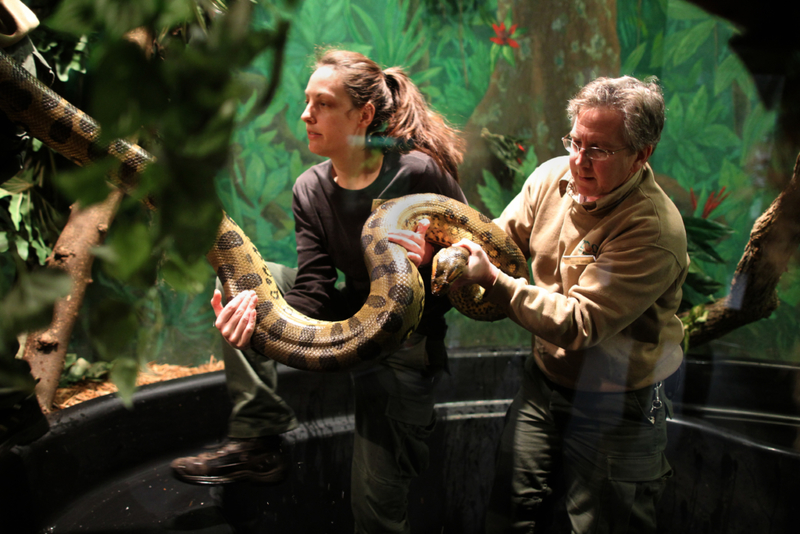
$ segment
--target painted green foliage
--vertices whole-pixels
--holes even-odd
[[[273,72],[273,53],[259,55],[240,75],[241,80],[280,77],[279,89],[267,110],[233,132],[230,161],[216,177],[215,189],[224,208],[240,223],[267,260],[297,265],[290,191],[297,175],[320,159],[307,150],[304,123],[299,119],[304,107],[304,90],[315,48],[330,44],[363,52],[384,66],[403,66],[437,109],[458,127],[463,127],[486,92],[496,63],[501,60],[513,66],[520,60],[516,47],[529,31],[508,15],[499,21],[496,0],[388,0],[381,2],[362,0],[306,0],[297,6],[279,7],[260,1],[253,24],[255,29],[273,30],[279,17],[289,17],[291,26],[280,73]],[[692,304],[724,294],[753,222],[776,194],[757,179],[757,153],[768,151],[775,118],[759,101],[752,79],[726,44],[736,29],[679,0],[617,0],[618,30],[623,74],[659,76],[668,100],[668,121],[662,140],[652,162],[656,171],[674,179],[687,193],[694,192],[696,211],[684,213],[694,248],[693,276],[699,289],[686,292]],[[204,348],[216,342],[199,331],[208,330],[210,285],[205,284],[197,297],[178,295],[163,285],[150,299],[140,315],[143,324],[172,325],[173,334],[161,336],[154,350],[164,354],[175,338],[196,336]],[[520,141],[523,151],[507,161],[515,168],[513,189],[504,189],[488,171],[478,189],[483,202],[496,217],[538,162],[535,148]],[[791,312],[800,300],[796,272],[787,273],[780,295],[786,305],[776,315],[777,329],[788,333],[796,323]],[[494,337],[490,342],[527,343],[527,334],[512,333]],[[482,344],[474,339],[456,327],[450,333],[454,344]],[[239,117],[247,116],[259,95],[255,91],[240,104]],[[719,200],[723,187],[729,195],[703,218],[708,198]],[[789,335],[776,336],[785,347],[793,342]],[[770,328],[767,320],[756,328]]]
[[[266,258],[283,264],[296,265],[291,204],[291,188],[296,177],[305,169],[321,160],[306,149],[305,125],[300,119],[304,106],[304,91],[317,47],[334,46],[362,52],[384,66],[403,66],[435,107],[457,126],[464,124],[486,90],[490,74],[490,5],[461,14],[461,22],[430,15],[423,6],[411,13],[399,0],[383,2],[355,2],[351,0],[306,0],[292,18],[293,22],[281,76],[280,90],[266,112],[250,124],[235,133],[234,160],[218,180],[218,192],[226,209],[242,226]],[[251,71],[269,77],[268,63],[256,60]],[[256,20],[256,25],[270,26],[271,18],[265,9]]]
[[[733,26],[722,20],[713,18],[693,5],[684,2],[664,0],[635,6],[656,11],[646,14],[651,19],[663,19],[663,23],[650,26],[659,29],[655,34],[620,32],[623,49],[625,71],[639,76],[654,74],[662,81],[667,99],[667,121],[662,141],[652,160],[657,171],[673,178],[687,191],[693,190],[702,203],[724,187],[734,195],[715,210],[714,218],[722,217],[738,231],[744,231],[744,240],[753,222],[753,212],[757,215],[774,196],[774,191],[764,190],[753,179],[753,163],[758,151],[769,150],[776,117],[759,102],[754,83],[742,64],[727,46],[728,41],[735,33]],[[721,243],[719,251],[726,261],[741,253],[743,241]],[[684,215],[700,215],[702,209]],[[743,206],[747,198],[751,204]]]
[[[668,102],[668,123],[652,164],[657,171],[672,178],[687,192],[692,191],[694,212],[684,212],[694,261],[686,294],[686,306],[723,296],[755,218],[776,194],[752,180],[754,155],[768,148],[775,118],[759,101],[752,78],[726,44],[736,31],[731,25],[679,0],[641,2],[618,0],[617,5],[623,72],[641,77],[654,74],[661,79]],[[256,175],[221,177],[220,183],[251,181],[254,193],[236,202],[247,224],[256,221],[255,238],[268,256],[293,265],[289,190],[298,172],[319,160],[304,150],[304,127],[298,119],[302,109],[302,91],[309,72],[308,63],[316,45],[334,44],[363,52],[384,65],[404,65],[427,94],[432,104],[458,126],[464,124],[484,93],[497,60],[515,64],[516,40],[526,33],[509,17],[497,21],[493,5],[437,12],[434,3],[419,2],[410,10],[397,0],[384,3],[308,0],[295,16],[280,98],[273,104],[258,133],[239,132],[258,146],[242,146],[243,168],[255,170]],[[522,168],[516,169],[513,189],[504,189],[488,171],[483,170],[484,182],[478,188],[482,201],[496,217],[537,163],[534,147],[527,147]],[[267,217],[256,216],[266,204],[254,201],[269,190],[273,209]],[[782,289],[781,298],[794,307],[800,292]],[[703,210],[726,189],[729,194],[709,213]],[[291,151],[288,142],[274,132],[292,132]],[[257,172],[264,167],[268,173],[262,178]]]
[[[691,196],[692,211],[684,214],[693,262],[690,275],[705,291],[685,290],[693,305],[710,298],[718,298],[726,294],[733,272],[747,242],[753,223],[779,192],[767,185],[766,176],[773,144],[775,114],[761,102],[754,80],[727,44],[737,31],[730,23],[710,16],[692,4],[675,0],[643,3],[619,2],[619,32],[624,72],[639,76],[654,74],[662,80],[667,98],[667,121],[661,144],[651,160],[656,171],[674,178]],[[763,340],[759,350],[751,354],[776,359],[797,359],[798,345],[794,333],[797,327],[796,312],[800,297],[796,284],[797,270],[793,269],[783,276],[779,288],[780,306],[770,319],[746,326],[729,335],[727,339],[749,351],[752,339]],[[792,169],[778,169],[781,174],[788,174]]]
[[[275,244],[274,235],[282,236],[291,225],[288,192],[297,174],[318,159],[304,150],[305,140],[304,126],[299,118],[303,108],[303,91],[315,47],[331,44],[364,52],[384,65],[404,65],[431,99],[432,104],[458,126],[464,124],[484,93],[495,61],[501,56],[513,62],[513,45],[498,45],[501,26],[506,34],[517,36],[522,32],[511,20],[497,21],[488,17],[493,6],[486,6],[459,21],[426,14],[424,3],[410,16],[396,0],[383,3],[356,3],[349,0],[328,1],[307,0],[294,18],[280,92],[267,113],[236,135],[239,152],[236,163],[220,181],[225,204],[254,219],[270,200],[282,207],[287,218],[264,229],[272,238],[261,240],[262,230],[257,228],[254,239],[260,244],[282,248],[284,244]],[[625,71],[636,75],[657,74],[663,82],[669,101],[668,126],[654,162],[660,172],[673,177],[686,189],[693,188],[702,200],[721,187],[736,189],[746,185],[747,174],[741,170],[749,152],[770,132],[774,120],[757,102],[754,87],[745,70],[724,45],[734,29],[683,3],[639,3],[620,0],[619,34],[623,45]],[[734,130],[731,88],[734,83],[745,93],[753,108],[739,135]],[[494,212],[514,191],[501,192],[490,176],[482,190]],[[720,48],[717,60],[703,46],[708,40]],[[723,204],[714,215],[723,215],[734,209],[733,202]],[[637,13],[649,5],[651,13]],[[640,18],[624,16],[630,10]],[[648,27],[650,33],[635,30]],[[286,259],[276,250],[278,260]]]

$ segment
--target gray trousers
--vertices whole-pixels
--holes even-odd
[[[508,411],[498,454],[496,474],[486,521],[486,534],[516,532],[543,532],[554,523],[575,533],[652,533],[656,531],[655,506],[672,471],[663,453],[667,441],[666,424],[667,410],[672,409],[661,385],[623,393],[602,393],[577,391],[555,385],[543,375],[533,357],[526,360],[522,386]],[[564,525],[565,519],[557,515],[555,496],[563,497],[569,526]]]
[[[432,340],[414,333],[403,347],[381,359],[381,363],[367,364],[352,372],[355,395],[355,429],[351,475],[351,501],[356,533],[410,533],[407,512],[409,484],[429,465],[429,450],[425,441],[432,431],[436,421],[433,392],[441,377],[442,369],[430,369],[428,361],[444,361],[444,339]],[[229,424],[229,436],[236,438],[258,437],[283,433],[297,427],[298,423],[293,411],[277,393],[277,374],[275,362],[250,350],[240,351],[223,342],[227,386],[234,405]],[[272,263],[267,264],[283,294],[294,284],[296,270]],[[433,358],[427,357],[430,350],[437,355]]]
[[[353,459],[351,470],[351,504],[355,521],[355,532],[359,534],[390,533],[410,533],[407,510],[410,482],[429,466],[429,451],[426,440],[434,429],[436,419],[433,392],[441,377],[443,370],[428,370],[426,353],[428,349],[437,350],[438,343],[431,342],[432,347],[426,348],[427,338],[414,334],[406,345],[377,364],[353,372],[355,395],[355,429]]]
[[[293,409],[276,393],[278,378],[275,361],[264,357],[251,350],[240,351],[223,340],[222,351],[225,365],[226,385],[233,404],[232,412],[229,419],[228,436],[232,438],[252,438],[279,434],[292,430],[299,425]],[[288,291],[294,284],[296,269],[291,269],[275,263],[267,263],[281,293]],[[218,279],[216,288],[224,292]]]

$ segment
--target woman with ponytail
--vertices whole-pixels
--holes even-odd
[[[306,124],[309,151],[329,159],[305,171],[293,186],[293,207],[299,264],[296,271],[275,266],[287,302],[298,311],[316,319],[339,320],[351,317],[367,300],[370,277],[361,258],[360,234],[376,202],[416,193],[436,193],[467,202],[458,184],[458,168],[464,148],[460,135],[429,107],[420,91],[400,67],[384,69],[360,53],[330,49],[319,54],[305,92],[306,107],[301,117]],[[402,348],[378,362],[353,371],[356,423],[351,482],[351,500],[356,532],[410,532],[406,506],[410,481],[428,466],[427,440],[435,424],[433,391],[446,365],[444,313],[450,308],[448,300],[430,294],[430,263],[433,247],[422,240],[428,222],[421,222],[415,232],[395,231],[389,239],[404,246],[426,283],[425,309],[419,328]],[[250,353],[249,342],[255,326],[256,295],[245,291],[223,307],[218,290],[211,301],[217,315],[216,324],[226,342],[224,351],[228,384],[235,403],[227,440],[217,451],[172,462],[176,477],[189,482],[214,484],[240,479],[274,482],[284,478],[286,469],[278,435],[297,426],[293,411],[275,394],[276,376],[274,362]],[[345,274],[344,289],[337,287],[338,270]],[[245,450],[253,461],[241,463],[238,455]]]

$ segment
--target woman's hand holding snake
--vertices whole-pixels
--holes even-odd
[[[432,259],[434,250],[432,244],[425,240],[425,236],[430,224],[429,219],[422,219],[418,222],[414,231],[396,229],[388,231],[388,240],[404,247],[407,251],[409,260],[417,267],[430,263]]]
[[[222,297],[220,290],[216,290],[211,300],[211,304],[216,316],[215,326],[220,332],[224,339],[233,347],[242,350],[250,348],[250,340],[255,329],[256,321],[256,307],[258,299],[254,291],[245,291],[239,294],[223,307],[221,303]]]

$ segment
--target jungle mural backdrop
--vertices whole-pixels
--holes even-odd
[[[239,80],[275,80],[279,83],[267,109],[258,110],[259,92],[242,91],[236,115],[245,118],[258,108],[256,117],[232,130],[230,156],[213,178],[213,192],[267,259],[292,266],[297,265],[290,191],[296,176],[320,159],[306,149],[305,127],[300,118],[311,61],[317,47],[333,45],[362,52],[384,66],[403,66],[433,105],[463,132],[469,147],[462,169],[462,185],[473,207],[496,217],[538,163],[564,152],[559,139],[569,131],[565,108],[567,99],[583,84],[599,75],[658,76],[663,86],[668,106],[665,133],[651,161],[662,185],[682,211],[690,240],[693,271],[685,287],[684,310],[725,295],[753,223],[783,187],[772,177],[789,172],[774,154],[775,115],[763,104],[765,97],[727,44],[737,29],[681,0],[518,1],[502,0],[307,0],[300,2],[258,3],[249,26],[256,30],[275,31],[283,21],[290,21],[281,63],[271,49],[238,69]],[[67,361],[106,361],[123,357],[135,362],[156,361],[193,365],[207,361],[219,346],[209,301],[213,287],[213,273],[203,261],[192,263],[168,263],[154,269],[158,281],[138,279],[130,262],[97,265],[83,306],[86,310],[75,329]],[[53,156],[42,155],[24,173],[0,186],[0,294],[7,295],[20,270],[45,262],[72,198],[85,194],[62,178],[52,181]],[[53,27],[36,44],[51,62],[65,91],[80,100],[96,72],[110,72],[97,57],[112,23],[76,28],[64,9],[42,22]],[[800,360],[797,334],[800,287],[796,265],[781,277],[780,306],[770,318],[736,330],[705,352],[725,350],[727,355],[793,361]],[[527,347],[530,335],[509,321],[476,324],[453,311],[448,315],[450,347]],[[140,244],[148,241],[146,224],[138,223],[122,237],[110,236],[111,246],[145,263],[153,250]],[[107,312],[110,300],[128,311],[113,325],[96,321]],[[115,342],[102,345],[102,331],[117,328]],[[96,9],[102,2],[83,0],[74,3]]]

